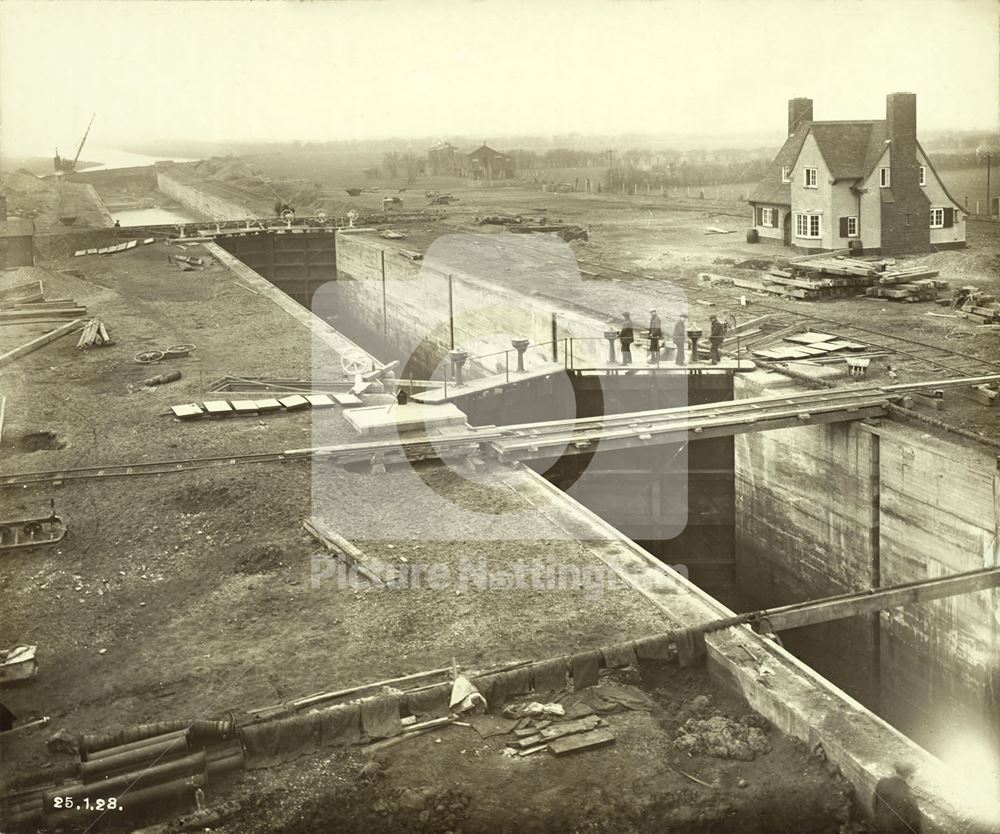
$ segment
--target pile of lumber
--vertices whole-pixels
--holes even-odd
[[[871,297],[919,301],[936,299],[938,290],[947,287],[946,282],[935,280],[938,271],[917,267],[897,267],[893,260],[866,260],[838,255],[811,255],[787,260],[782,268],[774,267],[761,275],[759,280],[729,279],[734,287],[801,300],[815,300],[856,295],[862,290]]]
[[[85,324],[77,345],[77,349],[87,349],[91,347],[112,345],[113,343],[103,322],[97,319],[92,319]]]
[[[1000,324],[1000,302],[992,301],[987,304],[967,307],[960,311],[959,315],[978,324]]]
[[[125,242],[104,247],[99,247],[77,250],[74,253],[74,257],[81,257],[87,255],[109,255],[125,251],[136,248],[139,244],[140,240],[134,239]],[[143,245],[148,245],[155,242],[155,238],[146,238],[141,241]]]
[[[86,312],[86,307],[78,304],[72,298],[45,299],[42,281],[31,281],[0,291],[0,321],[9,326],[17,324],[32,324],[63,321],[77,318]]]

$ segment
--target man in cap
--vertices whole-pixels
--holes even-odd
[[[622,314],[623,320],[619,330],[619,337],[622,355],[622,364],[632,364],[631,346],[634,340],[634,324],[630,317],[630,313],[626,312]]]
[[[721,360],[721,354],[720,350],[725,336],[725,328],[722,322],[714,314],[710,316],[710,333],[709,335],[711,364],[718,364]]]
[[[660,354],[660,341],[662,337],[662,332],[661,321],[655,309],[650,309],[649,337],[650,338],[648,364],[658,363]]]
[[[688,317],[686,313],[681,313],[675,323],[673,328],[672,339],[676,347],[676,365],[681,366],[686,365],[685,355],[686,333],[686,321]]]

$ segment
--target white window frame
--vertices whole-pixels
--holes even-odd
[[[927,184],[926,174],[927,170],[927,166],[921,165],[919,167],[919,185],[923,187]]]
[[[847,236],[850,238],[854,238],[858,237],[858,216],[847,216]]]
[[[817,214],[795,213],[795,237],[803,239],[819,239],[822,235],[822,226],[821,215]]]
[[[806,167],[803,169],[804,173],[803,187],[807,188],[811,188],[813,189],[818,188],[818,170],[814,167]]]
[[[774,209],[766,207],[762,208],[761,223],[761,227],[773,227],[773,213]]]
[[[887,188],[891,187],[891,169],[888,167],[882,167],[879,169],[880,175],[880,188]]]
[[[944,207],[930,207],[930,228],[935,229],[944,228]],[[935,217],[941,218],[939,222],[935,224]]]
[[[790,166],[782,166],[782,170],[781,179],[782,183],[791,183],[792,167]]]

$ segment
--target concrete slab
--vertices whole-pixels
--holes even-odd
[[[220,400],[218,401],[207,401],[202,404],[206,412],[210,415],[231,414],[233,409],[229,402],[225,400]]]
[[[256,401],[256,406],[259,412],[263,413],[268,412],[277,411],[281,409],[281,404],[277,399],[271,398],[267,398]]]
[[[349,407],[362,406],[365,402],[354,394],[349,392],[339,393],[334,392],[332,396],[336,403],[343,407]]]
[[[204,413],[198,404],[192,403],[190,404],[177,405],[170,407],[173,414],[180,419],[189,419],[200,416]]]
[[[304,397],[300,395],[292,395],[285,397],[279,398],[278,402],[286,409],[290,411],[308,407],[310,402]]]
[[[306,395],[305,398],[312,408],[326,408],[333,407],[335,404],[333,400],[328,396],[324,394],[318,394],[314,395]]]
[[[357,408],[344,412],[344,417],[360,435],[372,436],[401,434],[410,431],[438,429],[446,426],[465,425],[467,421],[467,415],[453,404],[428,405],[417,403],[409,403],[405,405],[395,405]]]
[[[257,402],[252,400],[235,400],[231,402],[235,413],[243,415],[258,414],[258,409]]]

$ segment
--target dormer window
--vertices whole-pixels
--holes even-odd
[[[880,180],[880,188],[889,188],[891,182],[890,171],[890,167],[882,167],[879,172]]]
[[[782,183],[791,183],[791,172],[792,170],[790,166],[782,166],[781,179]]]
[[[804,187],[809,188],[817,188],[817,168],[813,167],[806,167],[804,170]]]

